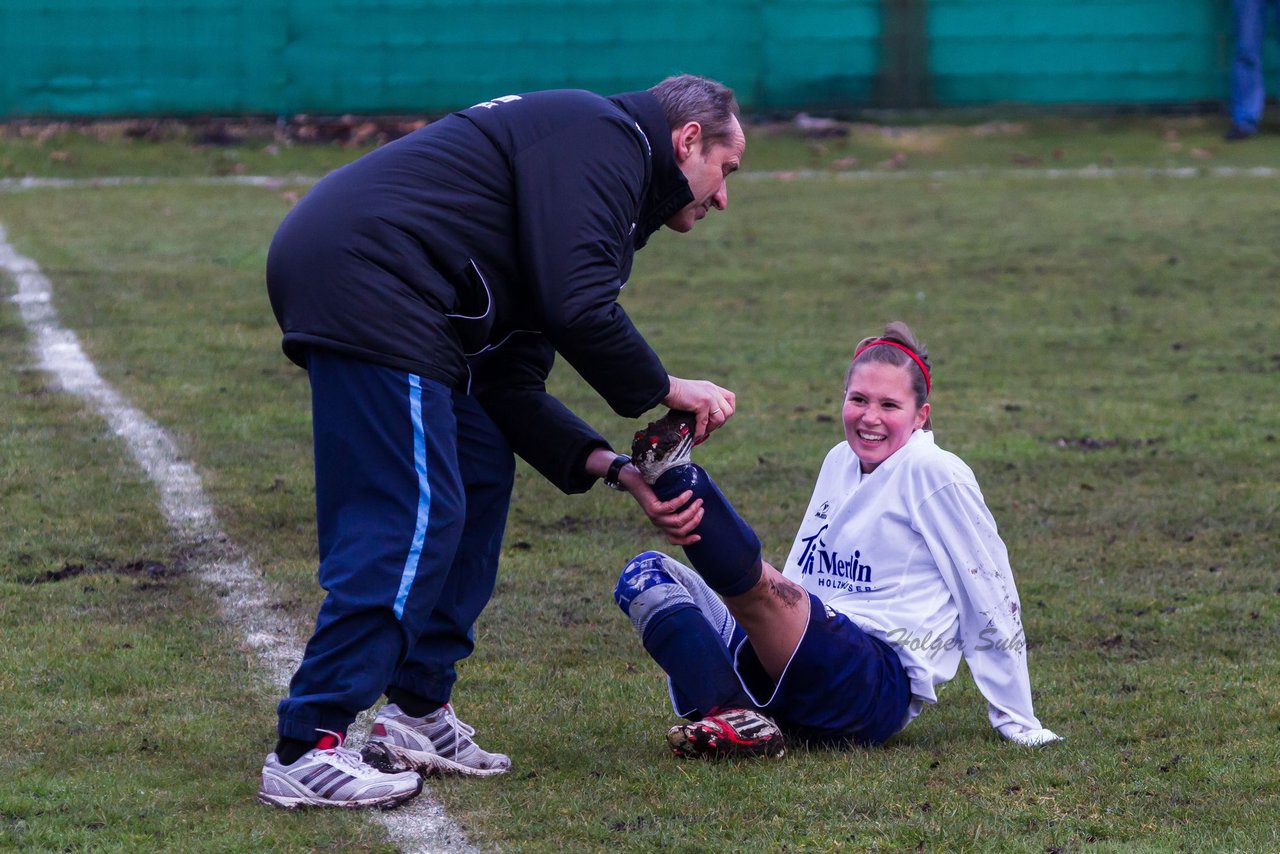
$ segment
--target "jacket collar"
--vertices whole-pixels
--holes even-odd
[[[651,175],[642,205],[635,238],[635,247],[639,248],[674,214],[693,201],[693,195],[684,176],[676,162],[670,140],[671,135],[664,112],[656,97],[646,90],[613,95],[609,99],[632,117],[648,141],[651,152]]]

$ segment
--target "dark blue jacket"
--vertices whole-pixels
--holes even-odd
[[[342,167],[319,182],[284,219],[271,245],[267,265],[268,290],[288,357],[304,365],[306,347],[327,347],[370,362],[406,370],[476,394],[521,455],[565,491],[582,491],[594,482],[579,471],[586,452],[608,443],[545,392],[544,380],[558,351],[620,416],[639,417],[668,394],[668,373],[616,300],[631,271],[633,255],[665,221],[693,198],[676,163],[663,111],[654,96],[642,91],[605,98],[584,91],[557,90],[496,99],[450,115]]]

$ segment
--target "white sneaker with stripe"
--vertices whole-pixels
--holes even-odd
[[[365,763],[358,752],[339,745],[333,748],[310,750],[291,765],[282,765],[274,752],[264,762],[258,800],[262,803],[287,809],[303,807],[376,808],[391,809],[420,794],[424,782],[418,773],[385,773]]]
[[[506,755],[484,751],[473,740],[474,728],[459,720],[449,703],[426,717],[413,717],[406,714],[395,703],[388,703],[379,711],[361,755],[373,767],[388,770],[414,770],[425,776],[437,775],[492,776],[510,771],[511,761]]]

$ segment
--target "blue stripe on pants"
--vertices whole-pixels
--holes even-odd
[[[465,523],[459,546],[432,615],[390,684],[419,697],[443,703],[449,700],[457,677],[456,664],[474,651],[473,624],[489,600],[495,584],[503,533],[513,484],[515,461],[504,437],[476,400],[454,391],[453,402],[457,424],[458,465],[465,490]]]
[[[409,408],[413,431],[415,472],[417,476],[419,494],[414,535],[409,553],[406,560],[394,606],[394,613],[398,619],[402,619],[405,604],[416,573],[424,544],[430,516],[431,490],[428,477],[425,440],[422,416],[422,395],[420,378],[414,374],[409,374]]]
[[[291,682],[289,696],[278,706],[281,736],[313,739],[317,729],[344,731],[358,713],[376,702],[438,608],[456,556],[466,513],[466,498],[458,463],[457,426],[451,389],[421,374],[415,386],[408,372],[362,362],[334,352],[316,349],[308,354],[315,447],[318,579],[326,593],[302,661]]]

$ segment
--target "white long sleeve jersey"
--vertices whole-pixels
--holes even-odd
[[[1007,553],[971,469],[957,456],[938,447],[929,431],[917,430],[906,444],[869,474],[862,474],[859,461],[846,442],[834,447],[825,458],[812,497],[783,572],[830,607],[846,615],[863,630],[889,643],[898,653],[909,676],[913,697],[907,723],[936,698],[936,688],[955,677],[962,654],[988,705],[991,724],[1008,737],[1041,727],[1033,711],[1019,601]]]

